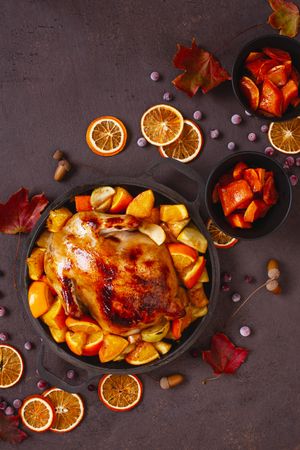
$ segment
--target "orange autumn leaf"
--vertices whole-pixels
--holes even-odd
[[[274,12],[270,15],[268,19],[268,23],[275,29],[280,30],[280,34],[285,36],[294,37],[298,34],[299,24],[299,8],[292,2],[288,2],[284,0],[269,0],[269,3]]]

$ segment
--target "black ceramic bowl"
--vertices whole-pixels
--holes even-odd
[[[300,43],[294,39],[279,35],[266,35],[251,41],[244,46],[238,55],[233,66],[232,73],[232,84],[235,95],[243,107],[248,111],[257,116],[269,121],[283,121],[288,120],[300,115],[300,105],[297,107],[289,106],[286,112],[280,117],[268,117],[251,109],[246,99],[240,90],[239,83],[241,78],[245,73],[244,61],[250,52],[260,51],[265,47],[271,47],[281,49],[290,53],[294,67],[300,72]]]
[[[210,216],[217,226],[223,231],[233,237],[243,239],[255,239],[266,235],[277,229],[286,219],[290,210],[292,199],[292,192],[290,183],[286,174],[280,165],[274,160],[261,153],[255,152],[240,152],[226,158],[217,165],[210,175],[207,182],[206,187],[205,197],[207,209]],[[279,199],[276,205],[272,206],[264,218],[255,221],[252,229],[245,229],[233,228],[226,220],[220,203],[216,204],[212,202],[212,193],[215,186],[221,176],[226,173],[232,170],[235,164],[241,161],[245,162],[250,167],[259,167],[267,169],[269,171],[273,171],[277,190],[279,194]]]

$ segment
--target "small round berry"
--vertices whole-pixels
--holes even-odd
[[[1,332],[0,335],[0,341],[4,342],[8,341],[9,337],[8,333],[4,332]]]
[[[225,283],[231,282],[232,280],[232,274],[228,272],[223,272],[222,274],[222,278]]]
[[[6,311],[7,312],[5,307],[4,306],[0,306],[0,317],[4,317],[6,315]]]
[[[32,348],[33,347],[31,342],[30,341],[26,341],[28,342],[25,342],[24,346],[25,350],[30,351]]]
[[[153,71],[150,75],[151,80],[156,82],[157,81],[160,79],[160,75],[159,72],[155,71]]]
[[[202,118],[202,112],[198,110],[193,113],[193,118],[196,120],[201,120]]]
[[[264,151],[264,153],[268,156],[273,156],[275,152],[274,148],[270,146],[267,146]]]
[[[18,399],[16,399],[13,401],[13,405],[15,409],[19,409],[22,405],[22,400]]]
[[[296,161],[295,163],[297,167],[300,167],[300,157],[298,157],[297,156]]]
[[[145,138],[141,137],[137,140],[137,144],[139,147],[143,147],[147,146],[147,142]]]
[[[223,292],[227,292],[231,289],[230,288],[229,284],[225,283],[224,282],[221,286],[221,291]]]
[[[214,129],[210,130],[210,137],[213,139],[217,139],[220,135],[220,133],[218,129]]]
[[[163,99],[164,101],[168,101],[168,102],[173,100],[173,96],[172,93],[169,92],[165,92],[163,95]]]
[[[297,176],[295,175],[291,175],[289,179],[290,179],[290,182],[292,186],[296,186],[299,180]]]
[[[237,301],[238,303],[241,299],[241,295],[238,293],[234,293],[232,296],[232,301],[236,303]]]
[[[76,372],[72,369],[68,370],[66,373],[66,377],[71,380],[73,380],[75,378],[76,374]]]
[[[193,349],[190,351],[190,355],[194,358],[197,358],[199,355],[199,351],[197,349]]]
[[[252,113],[246,110],[245,109],[245,114],[250,117],[252,116]]]
[[[231,151],[235,150],[236,146],[236,144],[232,141],[228,143],[227,146],[228,150],[232,150]]]
[[[290,156],[288,156],[285,160],[285,162],[284,162],[289,168],[294,166],[295,162],[295,161],[294,157]]]
[[[285,169],[289,169],[289,166],[285,161],[282,166],[284,170]]]
[[[260,129],[262,133],[267,133],[269,128],[270,127],[266,124],[262,124]]]
[[[242,121],[242,117],[238,114],[234,114],[231,118],[231,123],[235,125],[239,125]]]
[[[249,275],[245,275],[244,280],[245,282],[250,284],[254,282],[255,280],[253,276]]]
[[[254,132],[250,132],[252,133],[249,133],[247,137],[250,142],[255,142],[257,138],[257,136]]]
[[[43,390],[47,387],[48,383],[45,380],[41,379],[37,382],[37,387],[38,389]]]
[[[91,391],[91,392],[96,390],[96,386],[93,384],[89,384],[88,386],[88,390]]]
[[[251,332],[251,331],[250,327],[246,326],[242,326],[240,329],[240,332],[241,336],[246,337],[250,336]]]
[[[11,406],[7,406],[4,412],[5,412],[5,415],[9,416],[14,415],[14,408]]]
[[[0,402],[0,409],[1,411],[5,410],[7,406],[7,402],[3,400],[3,401]]]

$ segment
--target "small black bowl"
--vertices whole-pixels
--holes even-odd
[[[210,217],[221,230],[233,237],[241,239],[254,239],[262,237],[276,230],[279,226],[283,224],[287,217],[291,207],[292,197],[292,189],[288,177],[282,168],[277,162],[261,153],[255,152],[240,152],[226,158],[217,165],[211,173],[206,184],[205,199],[208,212]],[[242,161],[245,162],[248,166],[256,168],[261,167],[273,172],[276,186],[279,195],[279,199],[276,205],[272,206],[265,217],[254,222],[252,229],[245,229],[233,228],[226,220],[220,203],[216,204],[212,202],[212,196],[213,190],[220,177],[224,174],[230,172],[237,163]]]
[[[262,51],[262,48],[267,47],[271,47],[281,49],[290,53],[292,59],[292,63],[300,73],[300,43],[294,39],[285,36],[277,35],[266,35],[251,41],[244,46],[238,55],[234,63],[232,71],[232,82],[233,90],[237,98],[243,107],[254,115],[269,121],[283,121],[288,120],[300,115],[300,105],[297,107],[289,106],[286,112],[280,117],[269,117],[256,111],[251,109],[246,99],[240,89],[239,83],[242,76],[245,75],[245,71],[244,62],[249,53],[253,51]]]

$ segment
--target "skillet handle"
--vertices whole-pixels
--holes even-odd
[[[180,192],[185,198],[186,202],[190,208],[199,212],[199,208],[201,213],[206,215],[205,202],[204,198],[205,192],[205,184],[203,178],[193,169],[180,162],[170,158],[164,158],[159,162],[153,165],[153,166],[146,170],[146,174],[156,181],[156,175],[161,169],[166,168],[174,170],[174,176],[181,174],[195,183],[196,187],[195,191],[196,193],[194,200],[188,200],[182,192]],[[145,173],[140,176],[145,177]],[[163,179],[161,182],[163,183]]]
[[[37,359],[37,368],[39,373],[42,378],[49,382],[50,385],[60,388],[68,392],[77,393],[87,388],[93,378],[98,375],[92,373],[88,373],[88,379],[82,383],[76,384],[70,384],[56,375],[44,366],[44,361],[45,345],[42,339],[38,352]]]

